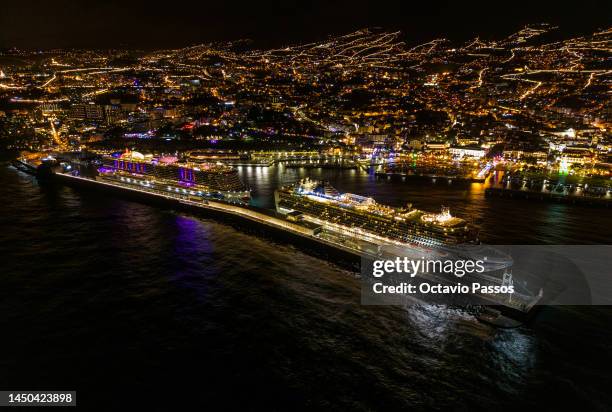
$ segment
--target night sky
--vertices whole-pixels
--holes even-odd
[[[506,35],[529,23],[545,22],[560,25],[563,34],[576,34],[588,32],[612,25],[612,2],[608,0],[552,1],[548,0],[444,1],[421,0],[417,2],[409,0],[386,1],[340,0],[314,1],[245,1],[241,0],[191,1],[180,0],[150,1],[82,1],[48,0],[44,1],[6,0],[0,7],[0,48],[16,47],[32,49],[44,49],[60,47],[125,48],[155,48],[178,47],[215,40],[254,39],[256,47],[263,48],[323,39],[328,35],[345,33],[359,28],[376,26],[388,29],[400,29],[405,33],[407,43],[413,43],[438,37],[460,41],[472,38],[476,35],[493,38]]]

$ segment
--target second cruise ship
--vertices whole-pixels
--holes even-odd
[[[427,247],[447,246],[478,243],[477,232],[464,220],[451,215],[449,209],[443,207],[441,213],[428,213],[408,205],[402,209],[379,204],[373,198],[347,193],[340,193],[326,182],[305,179],[294,185],[278,189],[275,194],[276,207],[279,212],[289,214],[326,225],[356,237],[398,244],[412,244]]]

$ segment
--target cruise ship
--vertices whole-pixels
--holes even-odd
[[[378,259],[394,260],[403,257],[413,260],[425,259],[436,261],[461,260],[480,261],[484,271],[457,277],[432,270],[420,271],[417,275],[420,282],[432,285],[458,285],[513,286],[516,292],[512,295],[491,293],[443,294],[439,296],[427,294],[414,294],[402,295],[400,299],[407,298],[428,302],[458,305],[476,305],[489,304],[502,305],[506,312],[526,313],[542,298],[542,294],[534,295],[522,282],[514,282],[512,271],[514,262],[511,256],[501,249],[480,244],[477,231],[463,219],[452,216],[448,208],[443,207],[440,213],[429,213],[409,206],[397,208],[379,204],[373,198],[347,193],[340,193],[326,182],[304,179],[296,184],[279,189],[275,193],[276,210],[285,215],[288,220],[303,221],[321,225],[321,233],[319,237],[337,242],[344,246],[357,248],[362,257],[362,269]],[[378,297],[369,292],[373,283],[378,282],[377,278],[366,275],[363,279],[367,286],[362,289],[362,297],[372,304],[378,304]],[[386,274],[387,285],[398,285],[405,280],[404,274]],[[525,280],[524,273],[519,278]]]
[[[396,208],[379,204],[373,198],[347,193],[340,193],[326,182],[304,179],[296,184],[276,190],[275,197],[277,210],[282,213],[302,214],[309,220],[321,223],[356,237],[398,245],[407,244],[429,247],[477,244],[477,232],[464,220],[451,215],[449,209],[443,207],[440,213],[429,213],[413,208],[410,204],[403,208]]]
[[[210,163],[202,163],[196,164],[184,162],[179,162],[177,158],[172,156],[164,156],[160,157],[146,156],[138,152],[127,151],[121,155],[103,157],[101,166],[98,170],[97,180],[107,181],[140,186],[145,189],[151,190],[175,192],[188,195],[194,200],[207,198],[228,201],[234,203],[247,203],[250,197],[250,193],[246,186],[242,183],[235,169],[226,165]]]

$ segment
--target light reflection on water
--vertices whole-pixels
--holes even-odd
[[[438,342],[443,342],[447,340],[449,336],[456,332],[455,327],[458,322],[467,322],[474,323],[476,320],[473,315],[460,309],[450,308],[443,305],[432,305],[424,304],[422,305],[411,305],[406,308],[407,312],[407,317],[412,326],[423,336],[429,340],[434,340]],[[488,326],[478,324],[483,330],[490,329]]]
[[[494,358],[505,374],[515,374],[517,378],[522,377],[529,373],[536,363],[537,349],[537,341],[533,336],[525,331],[513,329],[498,332],[492,342],[492,346],[495,353],[499,355]]]

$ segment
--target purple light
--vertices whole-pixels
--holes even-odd
[[[195,180],[194,173],[193,175],[193,170],[184,168],[180,167],[182,168],[179,168],[179,177],[181,181],[190,182],[194,182]]]

